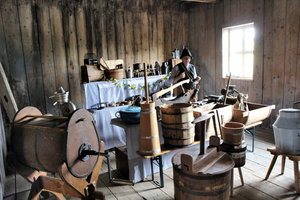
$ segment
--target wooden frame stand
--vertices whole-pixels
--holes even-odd
[[[83,200],[101,200],[106,198],[103,192],[96,191],[96,186],[102,164],[103,156],[99,156],[98,162],[90,175],[85,179],[76,177],[71,174],[65,162],[60,167],[58,174],[60,178],[56,178],[51,176],[47,176],[47,172],[40,172],[33,169],[25,166],[20,163],[15,156],[14,153],[9,153],[7,156],[7,160],[9,165],[22,176],[30,182],[32,183],[32,185],[28,200],[37,200],[43,190],[51,193],[56,196],[60,200],[65,200],[64,194],[65,195],[81,198]],[[104,153],[104,143],[105,142],[101,141],[101,147],[100,152]]]

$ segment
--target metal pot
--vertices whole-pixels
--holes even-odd
[[[278,117],[273,125],[273,129],[274,133],[276,150],[282,153],[288,154],[299,155],[300,155],[300,110],[298,109],[283,109],[279,110],[279,117]]]
[[[118,119],[120,119],[125,123],[131,124],[135,124],[140,123],[140,114],[141,108],[136,106],[130,106],[128,107],[122,108],[117,111],[115,115]]]

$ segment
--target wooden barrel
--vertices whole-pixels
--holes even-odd
[[[224,200],[229,199],[230,193],[230,189],[231,171],[228,171],[219,175],[204,176],[198,175],[191,175],[183,172],[177,168],[173,168],[174,185],[175,195],[175,199],[178,200]]]
[[[191,123],[194,119],[192,107],[190,104],[180,103],[176,104],[173,104],[164,106],[161,108],[162,116],[162,127],[164,140],[166,145],[180,147],[190,145],[194,143],[195,130],[195,126]]]
[[[225,123],[224,127],[222,124],[223,143],[231,145],[237,145],[241,144],[241,143],[243,139],[244,128],[245,128],[244,124],[237,122],[227,122],[229,123]]]
[[[111,69],[109,70],[105,70],[105,74],[106,78],[111,79],[109,78],[118,79],[123,79],[123,69]]]
[[[25,107],[18,112],[15,117],[12,128],[12,146],[13,152],[20,163],[28,167],[38,170],[47,172],[58,173],[63,163],[66,163],[69,170],[75,177],[81,178],[85,177],[91,173],[98,161],[99,156],[86,156],[79,160],[80,153],[83,149],[88,150],[100,151],[100,138],[99,138],[93,117],[87,110],[81,109],[74,112],[68,117],[50,116],[42,115],[40,111],[34,107]]]
[[[197,148],[193,147],[187,150],[184,150],[174,155],[172,159],[173,169],[173,175],[175,198],[177,200],[228,200],[230,195],[230,188],[232,168],[234,167],[234,162],[230,156],[223,152],[219,152],[214,156],[210,159],[206,159],[204,155],[202,158],[199,154],[199,147]],[[202,169],[211,166],[205,172],[191,171],[190,166],[185,166],[189,164],[189,162],[185,162],[188,160],[183,160],[183,156],[188,155],[193,158],[191,161],[195,162],[192,168],[196,168],[203,165]],[[220,155],[224,155],[221,159],[214,163],[215,159]],[[196,161],[203,159],[203,163],[201,165]]]
[[[160,153],[161,152],[159,134],[157,119],[157,117],[155,107],[155,103],[153,102],[149,102],[148,104],[144,102],[144,103],[141,104],[140,121],[140,137],[139,142],[140,140],[139,147],[139,152],[141,155],[150,156],[156,155]]]
[[[242,144],[237,146],[225,144],[220,145],[220,150],[225,152],[230,156],[231,156],[235,163],[235,166],[233,167],[241,167],[245,165],[246,159],[246,152],[247,146],[245,142],[246,141],[242,141]]]

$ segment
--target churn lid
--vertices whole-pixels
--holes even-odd
[[[281,117],[288,118],[292,118],[292,119],[296,118],[300,118],[300,111],[299,109],[287,108],[285,109],[280,109],[279,112],[279,116]]]

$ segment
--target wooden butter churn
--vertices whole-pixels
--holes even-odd
[[[87,110],[83,109],[76,110],[68,117],[42,115],[40,111],[34,107],[25,107],[18,112],[15,117],[12,125],[12,152],[8,153],[7,160],[11,167],[33,184],[28,199],[38,199],[38,197],[43,190],[49,191],[60,199],[65,199],[62,194],[77,197],[83,199],[105,199],[104,194],[95,190],[96,184],[103,159],[104,145],[100,140],[93,117]],[[46,172],[53,173],[59,175],[61,179],[47,176]]]
[[[200,142],[200,147],[194,147],[181,151],[174,155],[172,159],[175,195],[175,199],[179,200],[183,199],[187,200],[191,199],[206,200],[220,200],[229,199],[230,194],[231,172],[234,166],[234,160],[227,154],[225,152],[219,151],[220,139],[216,136],[210,136],[210,144],[209,148],[205,149],[205,132],[201,135]],[[214,115],[212,114],[207,114],[196,119],[194,123],[205,121]],[[205,131],[205,122],[203,126]]]

